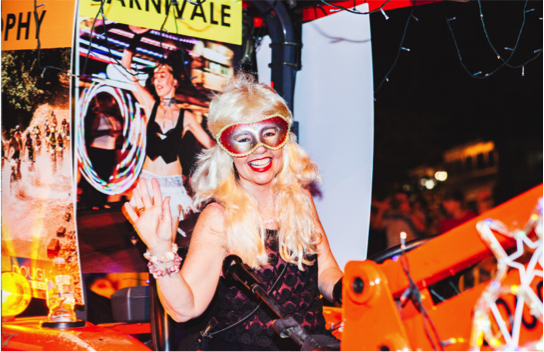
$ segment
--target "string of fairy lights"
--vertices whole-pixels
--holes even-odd
[[[481,71],[469,70],[464,62],[459,47],[451,22],[456,20],[456,17],[448,17],[445,13],[446,22],[449,29],[462,67],[472,78],[479,79],[486,79],[504,67],[515,69],[521,68],[521,75],[524,76],[525,72],[525,66],[539,57],[542,52],[542,47],[533,51],[535,55],[519,65],[513,65],[509,63],[516,51],[524,28],[526,23],[526,14],[534,11],[534,9],[527,9],[528,0],[525,0],[522,12],[523,17],[523,21],[517,37],[516,43],[513,48],[505,47],[504,50],[511,52],[506,59],[498,51],[491,41],[484,19],[484,15],[481,0],[478,0],[480,18],[483,30],[488,43],[497,57],[502,63],[492,71],[485,73]],[[384,76],[374,91],[374,95],[380,90],[385,82],[389,82],[389,76],[396,65],[402,51],[411,51],[404,46],[404,42],[409,24],[411,19],[419,21],[413,14],[417,2],[413,1],[412,9],[407,19],[397,54],[390,68]],[[386,0],[380,7],[367,12],[358,11],[355,7],[351,8],[347,8],[343,6],[332,4],[324,0],[320,0],[323,4],[358,15],[367,15],[380,11],[387,21],[389,18],[384,10],[384,6],[391,0]],[[325,14],[327,13],[321,8]],[[542,20],[541,16],[539,19]]]
[[[504,67],[514,68],[512,69],[522,68],[521,76],[524,76],[524,66],[538,58],[542,52],[542,47],[534,51],[534,56],[519,65],[512,65],[509,63],[517,49],[524,28],[526,23],[526,14],[535,10],[533,9],[527,9],[528,0],[525,1],[522,13],[523,19],[514,48],[505,47],[504,49],[511,52],[506,61],[503,57],[492,43],[485,23],[481,0],[478,0],[480,18],[483,30],[488,43],[497,57],[503,63],[488,73],[484,73],[481,71],[473,72],[467,68],[462,58],[454,32],[450,23],[456,19],[455,17],[447,19],[447,24],[452,36],[457,52],[461,65],[466,72],[472,77],[478,79],[484,79],[489,77]]]
[[[447,25],[451,33],[454,44],[462,67],[471,77],[478,79],[484,79],[492,75],[504,67],[516,69],[522,68],[522,76],[524,76],[524,66],[538,58],[542,52],[542,47],[533,51],[535,55],[521,64],[517,65],[513,65],[509,63],[517,49],[526,21],[526,14],[534,11],[534,9],[527,9],[528,0],[525,1],[522,12],[523,20],[516,42],[513,48],[506,47],[503,49],[510,52],[507,59],[503,59],[505,55],[501,55],[491,41],[489,35],[486,25],[481,0],[478,0],[480,18],[482,23],[482,27],[486,38],[497,58],[503,63],[491,71],[484,74],[482,71],[469,70],[463,60],[451,22],[456,20],[456,17],[451,17],[445,16]],[[396,65],[402,51],[411,51],[403,45],[411,18],[420,21],[413,15],[413,7],[412,9],[407,20],[397,54],[393,63],[373,93],[377,93],[384,83],[389,81],[389,75],[393,70]],[[325,0],[321,0],[322,3],[333,8],[346,11],[353,14],[364,15],[368,15],[380,11],[384,16],[387,21],[389,18],[383,8],[392,0],[385,0],[382,5],[370,11],[365,12],[359,11],[355,8],[355,3],[353,8],[349,8],[339,5],[331,3]],[[96,15],[91,32],[94,30],[94,23],[100,15],[105,20],[103,9],[106,0],[102,0]],[[163,28],[170,14],[170,7],[178,2],[168,3],[165,19],[160,30],[163,33]],[[39,21],[36,21],[37,24],[38,44],[37,48],[40,52],[39,25]],[[83,71],[85,73],[90,50],[86,56]],[[36,4],[36,0],[34,0],[35,6],[34,16],[38,16],[37,8],[41,6]],[[59,68],[48,66],[43,69],[50,68],[65,71]],[[127,70],[129,74],[134,75],[139,73],[134,73]],[[325,10],[320,6],[318,7],[326,14]],[[39,60],[38,55],[38,66],[41,67]],[[106,41],[109,49],[109,40]],[[414,8],[416,4],[414,0],[413,5]],[[116,60],[115,56],[111,57]],[[184,57],[181,58],[185,62]]]

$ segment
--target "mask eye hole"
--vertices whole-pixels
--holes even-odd
[[[262,138],[262,140],[271,146],[277,144],[280,133],[280,131],[279,127],[274,126],[270,126],[263,129],[261,134]]]
[[[251,142],[253,138],[252,138],[251,134],[247,133],[239,133],[233,137],[233,140],[238,143],[249,143]]]
[[[263,130],[262,135],[265,138],[272,138],[277,137],[277,136],[279,132],[279,128],[278,127],[274,127],[270,126],[272,127],[268,127]]]

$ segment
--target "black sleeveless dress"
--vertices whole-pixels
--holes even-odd
[[[266,248],[269,258],[269,264],[256,272],[262,283],[263,288],[268,291],[287,265],[285,272],[270,295],[311,334],[328,334],[325,325],[322,302],[319,296],[317,255],[307,256],[311,260],[315,260],[314,264],[310,266],[304,265],[304,271],[300,271],[296,265],[286,263],[279,255],[278,242],[275,231],[267,230]],[[208,345],[207,350],[300,350],[299,346],[290,339],[281,339],[272,328],[272,321],[278,318],[273,311],[263,303],[255,313],[242,323],[224,332],[213,335]],[[241,284],[221,278],[218,285],[213,304],[218,325],[212,330],[212,334],[243,319],[257,307],[259,300]]]

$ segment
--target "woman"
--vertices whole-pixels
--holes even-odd
[[[41,132],[39,128],[39,125],[35,125],[33,129],[34,138],[36,146],[37,153],[39,154],[41,147],[42,142],[41,141]]]
[[[49,121],[47,117],[46,118],[44,124],[45,143],[46,145],[46,152],[49,152],[49,140],[51,132],[50,130]]]
[[[88,146],[87,151],[90,160],[94,170],[103,181],[108,182],[113,173],[117,164],[116,149],[116,142],[118,138],[122,138],[122,125],[119,107],[114,97],[110,94],[106,92],[101,92],[96,95],[91,102],[91,109],[86,119],[88,126],[87,130],[88,134],[86,142]],[[108,195],[101,192],[89,184],[87,186],[89,194],[89,205],[93,210],[97,210],[101,207],[108,208],[110,207],[106,204]],[[58,137],[59,151],[61,154],[64,142],[60,127],[57,132]]]
[[[135,87],[134,94],[140,105],[144,107],[146,113],[147,139],[146,156],[140,178],[148,181],[149,189],[151,179],[158,179],[163,194],[171,197],[171,207],[173,226],[177,227],[179,220],[192,210],[192,200],[187,193],[183,185],[182,168],[178,155],[178,148],[185,133],[191,131],[198,141],[206,148],[210,148],[215,144],[197,121],[193,113],[180,109],[176,103],[175,92],[178,85],[178,76],[174,71],[174,65],[160,64],[154,69],[151,92],[140,84],[136,76],[130,75]],[[135,50],[142,36],[148,29],[135,26],[128,26],[135,34],[130,47],[125,50],[121,63],[129,71]]]
[[[58,153],[60,158],[62,159],[63,157],[64,144],[65,140],[64,134],[61,128],[60,127],[57,129],[57,133]],[[121,133],[117,134],[120,135],[120,134]]]
[[[149,197],[146,184],[134,192],[135,208],[127,203],[124,210],[150,251],[145,256],[151,260],[150,270],[157,278],[160,299],[167,312],[175,321],[185,321],[200,316],[210,303],[217,289],[216,302],[218,309],[215,317],[220,324],[211,332],[225,329],[249,315],[243,323],[216,335],[209,341],[211,350],[231,350],[292,349],[298,347],[272,333],[271,324],[277,317],[264,306],[253,311],[257,305],[251,295],[237,284],[228,282],[221,277],[222,260],[229,254],[235,254],[256,271],[266,290],[274,286],[270,294],[298,321],[313,334],[325,332],[320,293],[328,300],[333,301],[333,287],[338,288],[342,274],[332,254],[307,186],[319,179],[316,166],[296,142],[293,134],[289,132],[292,116],[283,99],[267,86],[254,83],[252,75],[240,74],[228,82],[221,93],[212,100],[208,118],[209,127],[219,144],[201,154],[192,181],[196,205],[205,206],[195,227],[186,260],[181,271],[176,273],[179,258],[171,253],[177,249],[172,244],[173,229],[169,225],[169,198],[161,199],[159,183],[152,181],[154,200]]]
[[[26,150],[28,158],[27,160],[33,163],[35,162],[34,153],[34,142],[31,136],[31,132],[29,130],[26,134],[26,136],[24,146]]]
[[[11,137],[9,146],[10,150],[13,149],[13,151],[11,154],[11,160],[13,160],[15,165],[12,165],[12,174],[14,173],[19,179],[21,176],[21,151],[23,147],[21,132],[18,130],[19,126],[16,126],[16,130],[13,133]]]

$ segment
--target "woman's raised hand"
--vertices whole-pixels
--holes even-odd
[[[124,214],[134,226],[143,242],[145,243],[151,252],[157,249],[164,247],[169,251],[175,234],[172,223],[169,202],[171,197],[166,197],[163,202],[158,180],[154,179],[151,180],[153,198],[149,194],[147,181],[142,179],[139,183],[138,187],[134,189],[132,199],[124,205]]]

